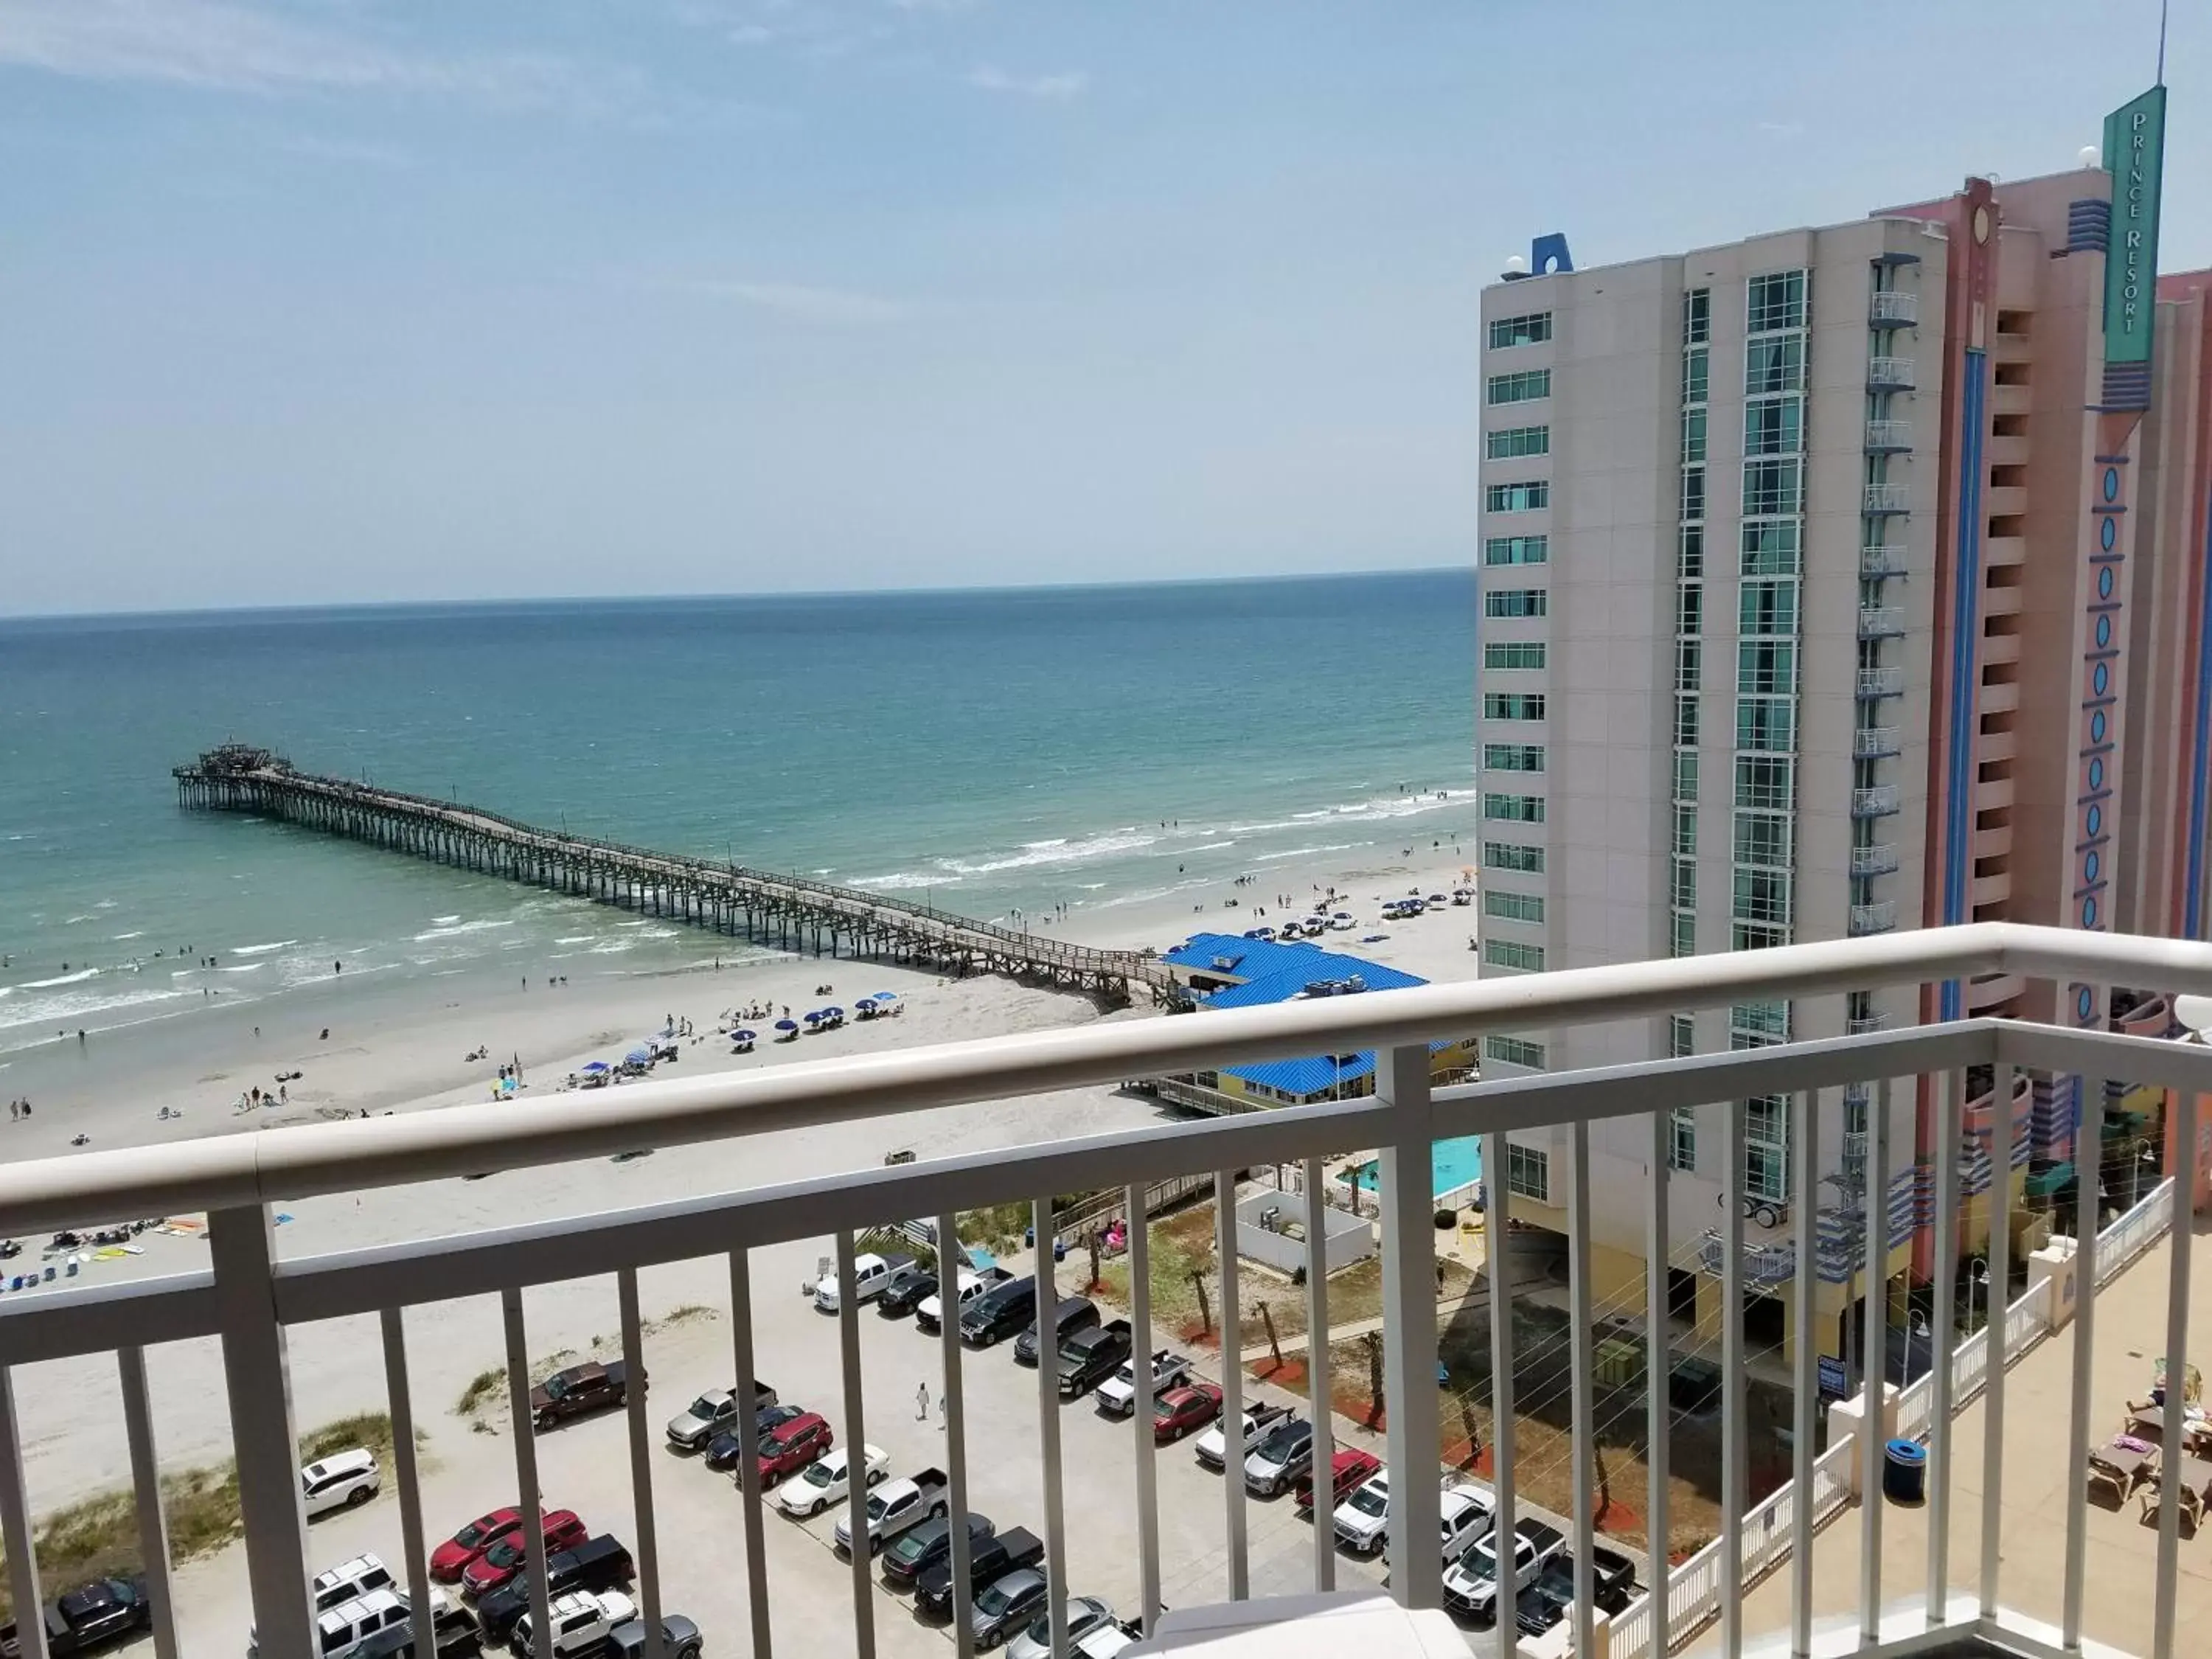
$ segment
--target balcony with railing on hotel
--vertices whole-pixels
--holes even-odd
[[[1896,815],[1900,809],[1900,796],[1899,786],[1893,784],[1882,784],[1854,788],[1851,793],[1850,811],[1853,817],[1866,818]]]
[[[1907,549],[1901,544],[1885,543],[1869,543],[1862,547],[1860,574],[1867,579],[1882,579],[1904,575],[1906,572]]]
[[[1856,696],[1863,701],[1902,696],[1905,684],[1905,672],[1902,665],[1884,665],[1859,668],[1856,677]]]
[[[1879,328],[1915,325],[1917,320],[1917,292],[1907,289],[1876,289],[1870,295],[1869,322]]]
[[[1865,422],[1864,447],[1867,453],[1885,455],[1909,453],[1912,448],[1912,424],[1910,420],[1899,418],[1873,418]]]
[[[1916,387],[1916,368],[1911,357],[1884,355],[1871,356],[1868,361],[1867,386],[1872,391],[1910,391]]]
[[[707,1626],[708,1651],[796,1655],[943,1650],[874,1581],[871,1551],[838,1563],[813,1529],[763,1519],[760,1425],[736,1413],[736,1487],[716,1507],[709,1552],[694,1525],[655,1532],[656,1486],[693,1477],[656,1449],[642,1386],[589,1447],[530,1431],[533,1304],[606,1292],[629,1376],[645,1375],[643,1276],[703,1267],[728,1295],[710,1349],[719,1384],[753,1398],[760,1256],[829,1261],[841,1445],[905,1437],[940,1466],[955,1581],[970,1565],[966,1516],[984,1476],[1014,1477],[1038,1536],[1048,1647],[1066,1659],[1071,1589],[1097,1590],[1146,1635],[1132,1655],[1184,1650],[1208,1628],[1218,1659],[1359,1628],[1352,1651],[1435,1656],[1454,1640],[1433,1553],[1452,1487],[1471,1487],[1511,1536],[1541,1474],[1573,1564],[1559,1624],[1521,1645],[1513,1620],[1468,1638],[1477,1651],[1660,1659],[1676,1650],[2070,1655],[2172,1658],[2212,1628],[2212,1583],[2180,1566],[2181,1481],[2158,1486],[2138,1518],[2091,1509],[2081,1478],[2120,1400],[2110,1379],[2193,1354],[2189,1232],[2160,1180],[2114,1218],[2100,1182],[2075,1182],[2057,1239],[2018,1264],[2009,1182],[1969,1196],[1964,1079],[2009,1100],[2030,1074],[2162,1090],[2174,1145],[2196,1146],[2200,1096],[2212,1092],[2212,1049],[2126,1033],[1979,1018],[1547,1074],[1435,1083],[1431,1043],[1657,1024],[1749,1004],[1811,1006],[1885,990],[1899,1007],[1930,1006],[1936,988],[2003,976],[2212,995],[2212,945],[1999,923],[1094,1024],[542,1097],[0,1164],[0,1237],[153,1217],[205,1218],[204,1260],[171,1275],[0,1293],[0,1520],[13,1603],[20,1614],[61,1589],[32,1547],[34,1498],[56,1445],[107,1424],[75,1410],[19,1412],[55,1364],[120,1388],[132,1563],[156,1653],[235,1651],[250,1608],[261,1652],[319,1651],[289,1358],[311,1339],[353,1345],[347,1400],[381,1376],[395,1502],[318,1528],[317,1557],[380,1544],[414,1607],[431,1605],[424,1480],[441,1474],[415,1454],[422,1419],[405,1332],[434,1303],[495,1297],[512,1465],[465,1496],[468,1514],[515,1504],[532,1629],[548,1624],[549,1477],[590,1469],[596,1506],[635,1527],[640,1642],[656,1651],[665,1609]],[[1324,1503],[1316,1525],[1157,1455],[1149,1412],[1123,1433],[1062,1401],[1056,1368],[970,1358],[957,1320],[927,1342],[859,1307],[862,1241],[880,1228],[956,1239],[958,1215],[1018,1203],[1046,1245],[1060,1235],[1057,1194],[1095,1194],[1143,1218],[1162,1183],[1212,1182],[1215,1261],[1198,1273],[1215,1310],[1302,1305],[1305,1329],[1372,1331],[1382,1395],[1371,1436],[1394,1475],[1379,1561],[1346,1560]],[[1052,1137],[1068,1092],[1316,1054],[1373,1053],[1371,1096]],[[761,1184],[475,1227],[486,1189],[459,1184],[506,1171],[753,1140]],[[1753,1344],[1778,1304],[1809,1310],[1927,1230],[1909,1382],[1835,1400],[1820,1350],[1835,1322],[1784,1347]],[[179,1571],[163,1516],[174,1493],[155,1447],[173,1386],[213,1387],[234,1460],[234,1540]],[[1479,1138],[1492,1246],[1549,1239],[1564,1278],[1503,1276],[1447,1316],[1439,1301],[1437,1143]],[[1234,1196],[1243,1171],[1267,1171],[1271,1249],[1336,1238],[1348,1212],[1331,1206],[1332,1167],[1358,1152],[1376,1218],[1351,1217],[1380,1251],[1380,1291],[1354,1314],[1328,1273],[1245,1267]],[[301,1206],[419,1188],[423,1237],[278,1258],[276,1225]],[[1670,1473],[1669,1434],[1642,1445],[1639,1476],[1610,1428],[1598,1463],[1602,1403],[1609,1423],[1684,1421],[1674,1395],[1678,1358],[1709,1354],[1716,1395],[1691,1437],[1715,1449],[1692,1482]],[[799,1170],[791,1132],[866,1123],[921,1145],[878,1167]],[[1559,1331],[1541,1458],[1516,1456],[1515,1384],[1532,1330]],[[1152,1229],[1127,1231],[1128,1315],[1139,1354],[1180,1340],[1154,1318]],[[963,1131],[975,1103],[1020,1098],[1018,1123],[1047,1139],[994,1148]],[[1616,1297],[1604,1319],[1593,1282],[1619,1274],[1624,1239],[1680,1239]],[[1918,1508],[1875,1501],[1902,1441],[1927,1443]],[[1226,1421],[1274,1388],[1198,1350]],[[1638,1540],[1676,1538],[1674,1493],[1695,1490],[1711,1530],[1696,1548],[1638,1554]],[[1894,1354],[1889,1297],[1861,1297],[1850,1317],[1859,1352]],[[2188,1425],[2183,1389],[2134,1409],[2134,1426],[2179,1447]],[[1829,1149],[1838,1090],[1864,1121],[1844,1137],[1861,1178],[1838,1181]],[[1447,1335],[1468,1318],[1486,1363],[1437,1382]],[[1359,1424],[1315,1414],[1312,1460],[1323,1471]],[[1706,1321],[1677,1322],[1676,1261],[1694,1261]],[[2111,1091],[2094,1082],[2069,1128],[2099,1146]],[[1036,1250],[1036,1299],[1044,1309],[1079,1275]],[[1596,1588],[1602,1528],[1638,1583]],[[1672,1164],[1679,1112],[1702,1121],[1695,1171]],[[1330,1343],[1313,1345],[1299,1386],[1328,1399]],[[1960,1319],[1960,1286],[1995,1285],[1985,1326]],[[870,1530],[865,1482],[835,1500],[855,1534]],[[1953,1528],[1984,1540],[1978,1572],[1953,1563]],[[657,1382],[682,1400],[675,1349],[653,1347]],[[2068,1369],[2046,1335],[2070,1322],[2085,1359]],[[2044,1474],[1991,1478],[2014,1445]],[[968,1659],[979,1632],[955,1616],[946,1644]],[[26,1659],[46,1659],[41,1621],[25,1620]],[[1481,1475],[1462,1422],[1485,1419]],[[2022,1390],[2023,1423],[2007,1440],[2006,1395]],[[897,1423],[921,1372],[922,1423]],[[803,1330],[759,1369],[794,1364]]]

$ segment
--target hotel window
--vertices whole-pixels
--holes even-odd
[[[1677,910],[1693,909],[1695,903],[1695,866],[1689,859],[1671,860],[1669,880],[1669,907]]]
[[[1546,866],[1546,850],[1543,847],[1486,842],[1482,845],[1482,860],[1484,867],[1520,873],[1544,873]]]
[[[1788,816],[1746,811],[1734,814],[1734,859],[1738,864],[1789,869],[1792,854],[1792,821]]]
[[[1747,332],[1755,334],[1779,330],[1803,328],[1806,325],[1806,272],[1798,270],[1752,277],[1747,285]]]
[[[1508,404],[1545,398],[1551,395],[1551,374],[1549,369],[1538,369],[1489,376],[1486,384],[1486,402],[1492,406]]]
[[[1698,849],[1697,812],[1692,807],[1675,807],[1674,812],[1673,853],[1683,856],[1694,856]]]
[[[1694,748],[1700,740],[1700,705],[1695,697],[1691,696],[1678,696],[1675,700],[1674,744],[1681,747]]]
[[[1683,296],[1683,342],[1686,345],[1704,343],[1710,339],[1710,291],[1703,289],[1686,290]]]
[[[1704,574],[1704,529],[1702,524],[1691,524],[1680,526],[1678,539],[1678,579],[1686,580],[1699,580]]]
[[[1701,404],[1707,400],[1709,383],[1709,352],[1707,347],[1698,346],[1687,350],[1684,353],[1684,399],[1685,403]]]
[[[1786,335],[1770,339],[1747,342],[1744,392],[1748,396],[1799,392],[1803,389],[1804,340],[1801,335]]]
[[[1747,517],[1798,514],[1802,509],[1802,460],[1796,457],[1780,459],[1746,460],[1743,468],[1741,512]]]
[[[1485,593],[1485,615],[1494,618],[1543,617],[1547,614],[1547,591],[1544,589],[1492,590]]]
[[[1700,583],[1684,583],[1678,586],[1676,631],[1679,635],[1695,636],[1702,632],[1703,590]]]
[[[1676,1108],[1670,1115],[1669,1168],[1674,1170],[1694,1173],[1697,1166],[1697,1135],[1694,1109],[1690,1108]]]
[[[1547,699],[1544,694],[1486,693],[1484,697],[1484,716],[1486,720],[1543,720],[1546,717]]]
[[[1745,1102],[1744,1188],[1748,1196],[1778,1200],[1787,1196],[1790,1125],[1790,1107],[1787,1097],[1765,1095]]]
[[[1787,757],[1738,757],[1735,763],[1735,805],[1740,808],[1788,811],[1794,807],[1794,762]]]
[[[1797,574],[1799,566],[1800,526],[1794,523],[1747,523],[1741,528],[1741,574],[1745,577]]]
[[[1691,957],[1696,955],[1695,920],[1694,915],[1675,914],[1670,919],[1670,954],[1676,958]]]
[[[1546,312],[1504,319],[1492,319],[1488,325],[1488,342],[1490,349],[1498,349],[1548,342],[1553,338],[1553,314]]]
[[[1790,930],[1786,926],[1767,923],[1755,923],[1738,921],[1732,925],[1732,949],[1740,951],[1779,947],[1790,943]]]
[[[1795,579],[1745,579],[1739,588],[1739,635],[1794,635],[1797,630],[1798,588]]]
[[[1484,915],[1504,921],[1540,924],[1545,921],[1545,901],[1542,896],[1521,894],[1490,890],[1484,893]]]
[[[1681,420],[1682,439],[1680,461],[1685,464],[1702,462],[1706,459],[1707,434],[1707,412],[1702,408],[1685,410]]]
[[[1696,691],[1700,687],[1702,660],[1702,641],[1696,639],[1678,640],[1676,650],[1676,689],[1680,691]]]
[[[1747,456],[1796,454],[1802,451],[1803,399],[1801,393],[1758,398],[1746,404],[1744,419],[1744,453]]]
[[[1546,821],[1546,798],[1540,796],[1499,793],[1486,793],[1483,798],[1483,815],[1486,820],[1541,823]]]
[[[1547,424],[1491,431],[1486,434],[1486,459],[1495,459],[1547,456],[1549,453],[1549,428]]]
[[[1486,769],[1539,774],[1545,771],[1546,751],[1542,744],[1490,744],[1484,746],[1484,766]]]
[[[1743,640],[1739,641],[1738,691],[1740,695],[1790,695],[1796,692],[1794,641],[1778,640]]]
[[[1788,872],[1738,870],[1733,875],[1733,921],[1787,925],[1791,920],[1793,896],[1791,878]]]
[[[1493,670],[1541,670],[1547,666],[1547,647],[1544,641],[1489,642],[1485,645],[1484,667]]]
[[[1490,485],[1486,493],[1486,511],[1501,513],[1542,509],[1548,507],[1549,482],[1539,480]]]
[[[1698,756],[1695,750],[1676,753],[1674,762],[1673,798],[1679,802],[1693,803],[1698,799]]]
[[[1545,954],[1543,947],[1515,941],[1492,939],[1484,941],[1484,959],[1486,965],[1517,971],[1539,972],[1543,971]]]
[[[1498,1062],[1542,1070],[1547,1066],[1547,1049],[1542,1043],[1506,1036],[1494,1035],[1484,1038],[1484,1051],[1486,1058]]]
[[[1484,565],[1492,568],[1526,565],[1543,565],[1548,563],[1548,537],[1540,534],[1491,538],[1485,542]]]
[[[1681,469],[1681,481],[1678,516],[1682,519],[1703,519],[1705,512],[1705,469],[1700,465],[1688,465]]]
[[[1507,1192],[1549,1204],[1548,1155],[1541,1150],[1509,1142],[1507,1149]]]
[[[1751,697],[1738,699],[1736,713],[1735,749],[1747,753],[1794,754],[1794,732],[1795,699],[1788,697]]]
[[[1731,1005],[1729,1014],[1732,1052],[1787,1042],[1791,1034],[1791,1005],[1784,1000]]]

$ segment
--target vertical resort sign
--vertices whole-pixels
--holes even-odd
[[[2102,160],[2112,179],[2111,241],[2106,266],[2103,318],[2106,363],[2148,363],[2151,353],[2166,88],[2158,85],[2106,117]]]

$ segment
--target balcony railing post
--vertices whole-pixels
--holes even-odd
[[[2001,1062],[1993,1067],[1991,1158],[1993,1162],[1984,1294],[1984,1431],[1982,1542],[1978,1592],[1981,1617],[1991,1620],[1998,1609],[2008,1328],[2010,1305],[2010,1176],[2014,1133],[2014,1074],[2011,1066]]]
[[[2072,1387],[2068,1459],[2069,1488],[2061,1632],[2063,1650],[2079,1651],[2086,1583],[2087,1523],[2087,1481],[2083,1477],[2089,1443],[2094,1384],[2094,1314],[2097,1291],[2096,1261],[2101,1182],[2102,1132],[2107,1086],[2102,1078],[2078,1077],[2081,1106],[2073,1148],[2076,1188],[2076,1241],[2073,1260],[2074,1299]],[[2099,1006],[2106,1006],[2106,987],[2094,987]]]
[[[1502,1540],[1516,1537],[1514,1343],[1511,1320],[1511,1285],[1510,1255],[1510,1144],[1505,1133],[1492,1131],[1483,1135],[1482,1152],[1486,1200],[1485,1236],[1492,1371],[1492,1479],[1495,1504],[1494,1535]],[[1517,1621],[1503,1616],[1495,1620],[1496,1650],[1501,1659],[1512,1659],[1517,1646]]]
[[[380,1324],[392,1444],[393,1476],[399,1500],[402,1539],[410,1607],[428,1607],[431,1592],[422,1517],[410,1377],[407,1362],[403,1308],[391,1307],[381,1311]],[[427,1619],[416,1632],[417,1659],[433,1659],[431,1631]],[[648,1654],[646,1659],[659,1659],[659,1655]],[[126,1378],[126,1401],[131,1385]]]
[[[1727,1108],[1723,1140],[1725,1159],[1723,1198],[1722,1422],[1721,1644],[1723,1653],[1741,1654],[1744,1644],[1741,1610],[1743,1591],[1742,1523],[1746,1490],[1743,1316],[1743,1229],[1747,1178],[1746,1148],[1746,1105],[1733,1100]]]
[[[1316,1593],[1327,1593],[1335,1589],[1334,1525],[1329,1511],[1333,1505],[1334,1425],[1329,1378],[1328,1219],[1323,1162],[1314,1157],[1303,1164],[1307,1286],[1307,1388],[1313,1435],[1310,1465],[1314,1499],[1312,1538]]]
[[[656,1520],[652,1485],[653,1441],[647,1415],[647,1373],[642,1350],[642,1322],[636,1268],[627,1266],[617,1272],[618,1309],[623,1354],[628,1376],[641,1379],[638,1388],[626,1391],[625,1402],[636,1538],[635,1561],[641,1613],[646,1622],[641,1659],[665,1659]],[[410,1540],[411,1554],[420,1555],[420,1545]],[[426,1650],[417,1659],[435,1659]]]
[[[1377,1055],[1376,1097],[1388,1109],[1388,1130],[1380,1152],[1379,1182],[1384,1262],[1383,1327],[1388,1453],[1392,1472],[1388,1534],[1393,1595],[1407,1608],[1437,1608],[1442,1604],[1442,1564],[1436,1545],[1441,1529],[1436,1270],[1432,1220],[1433,1133],[1428,1047],[1422,1043],[1385,1049]]]
[[[1934,1328],[1936,1332],[1928,1468],[1929,1538],[1928,1622],[1942,1625],[1948,1616],[1954,1377],[1955,1319],[1954,1304],[1959,1263],[1959,1166],[1966,1081],[1964,1073],[1953,1071],[1938,1077],[1936,1160]]]
[[[1160,1554],[1157,1477],[1157,1446],[1150,1414],[1150,1401],[1144,1389],[1139,1389],[1133,1427],[1138,1510],[1140,1601],[1144,1630],[1153,1631],[1160,1611]],[[1155,1352],[1151,1305],[1149,1234],[1151,1223],[1145,1187],[1140,1182],[1128,1188],[1129,1224],[1129,1275],[1131,1298],[1133,1376],[1149,1380],[1151,1356]]]
[[[520,1287],[510,1287],[501,1292],[514,1459],[530,1582],[530,1614],[532,1632],[550,1649],[550,1601],[542,1489],[537,1456],[524,1304]]]
[[[273,1227],[265,1205],[211,1211],[208,1230],[221,1328],[220,1340],[246,1549],[248,1582],[259,1647],[269,1653],[311,1653],[316,1648],[313,1617],[308,1603],[305,1524],[284,1332],[273,1303]]]
[[[1668,1208],[1673,1139],[1671,1113],[1650,1113],[1650,1166],[1647,1206],[1646,1263],[1647,1558],[1649,1638],[1646,1653],[1660,1659],[1669,1652],[1670,1503],[1671,1381],[1671,1249]],[[1498,1246],[1493,1240],[1489,1246],[1494,1261]]]
[[[1571,1183],[1569,1191],[1571,1340],[1570,1368],[1575,1610],[1573,1613],[1575,1652],[1594,1652],[1595,1583],[1592,1549],[1595,1540],[1592,1290],[1590,1280],[1590,1139],[1588,1121],[1577,1121],[1571,1132]],[[1514,1618],[1517,1597],[1502,1578],[1498,1617]],[[1502,1553],[1498,1559],[1504,1571],[1511,1557]],[[1502,1549],[1513,1547],[1501,1539]]]
[[[773,1659],[773,1634],[764,1540],[763,1489],[759,1465],[759,1431],[756,1409],[757,1393],[749,1251],[740,1247],[729,1253],[731,1328],[739,1454],[734,1484],[739,1494],[740,1528],[744,1547],[752,1659]]]
[[[949,1558],[955,1587],[970,1583],[971,1554],[963,1366],[957,1313],[957,1275],[966,1259],[958,1239],[957,1214],[947,1211],[936,1222],[938,1292],[940,1313],[939,1344],[942,1369],[940,1400],[947,1441]],[[971,1620],[956,1615],[952,1626],[957,1659],[973,1659],[975,1640]],[[1132,1211],[1135,1230],[1142,1231],[1141,1190],[1132,1188],[1138,1195]],[[1141,1307],[1144,1291],[1136,1290]]]
[[[1249,1541],[1239,1438],[1244,1405],[1243,1376],[1241,1358],[1241,1302],[1238,1280],[1236,1226],[1237,1175],[1226,1169],[1216,1174],[1216,1241],[1218,1285],[1222,1401],[1220,1424],[1224,1437],[1224,1495],[1229,1600],[1240,1601],[1249,1598]]]
[[[1047,1548],[1046,1562],[1048,1616],[1053,1652],[1057,1655],[1066,1650],[1066,1559],[1064,1490],[1057,1365],[1057,1328],[1056,1222],[1054,1198],[1048,1195],[1032,1200],[1032,1230],[1036,1243],[1036,1319],[1038,1401]]]
[[[855,1242],[850,1230],[840,1230],[835,1238],[843,1411],[847,1425],[844,1445],[848,1474],[847,1515],[856,1654],[862,1659],[872,1659],[875,1650],[872,1593],[870,1580],[872,1550],[866,1515],[868,1489],[865,1475],[866,1449],[862,1358],[860,1342]],[[969,1597],[956,1593],[952,1604],[956,1620],[969,1617]],[[1040,1253],[1049,1254],[1049,1239],[1039,1233]],[[949,1315],[951,1305],[939,1303]]]
[[[1869,1156],[1863,1188],[1865,1260],[1861,1276],[1863,1290],[1863,1339],[1862,1444],[1856,1449],[1861,1459],[1862,1558],[1861,1634],[1867,1644],[1879,1641],[1881,1609],[1881,1480],[1885,1453],[1887,1409],[1887,1336],[1888,1178],[1891,1079],[1880,1079],[1868,1120]]]
[[[2191,1294],[2191,1231],[2188,1206],[2197,1155],[2197,1099],[2194,1091],[2169,1091],[2173,1121],[2168,1143],[2179,1151],[2166,1175],[2171,1195],[2167,1237],[2170,1255],[2166,1338],[2163,1346],[2168,1382],[2165,1393],[2162,1445],[2177,1448],[2185,1443],[2185,1389],[2179,1382],[2187,1374]],[[2156,1566],[2152,1659],[2172,1659],[2175,1637],[2180,1480],[2161,1480],[2159,1493],[2159,1539]]]
[[[156,1659],[178,1659],[167,1516],[161,1489],[143,1349],[134,1345],[117,1350],[119,1387],[124,1405],[142,1565],[146,1576]],[[398,1446],[399,1413],[394,1412],[395,1453]]]
[[[1819,1090],[1807,1090],[1797,1097],[1797,1116],[1792,1138],[1796,1153],[1796,1189],[1793,1229],[1796,1253],[1790,1314],[1794,1385],[1792,1526],[1791,1652],[1796,1659],[1807,1659],[1812,1650],[1812,1553],[1816,1516],[1815,1456],[1819,1396],[1815,1328],[1818,1279],[1816,1270],[1820,1158],[1819,1145]]]
[[[42,1605],[33,1525],[29,1511],[12,1370],[0,1364],[0,1540],[8,1558],[9,1590],[14,1608],[33,1611]],[[19,1614],[17,1621],[22,1659],[48,1659],[43,1619]]]

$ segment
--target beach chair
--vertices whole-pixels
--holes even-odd
[[[2086,1477],[2093,1495],[2100,1485],[2111,1489],[2114,1508],[2121,1507],[2144,1480],[2155,1479],[2160,1462],[2159,1449],[2123,1436],[2088,1454]]]
[[[2201,1525],[2206,1506],[2207,1494],[2201,1487],[2191,1486],[2184,1476],[2179,1498],[2179,1513],[2186,1524],[2188,1534],[2193,1537]],[[2140,1519],[2146,1523],[2155,1522],[2160,1507],[2162,1475],[2154,1470],[2142,1483]]]

